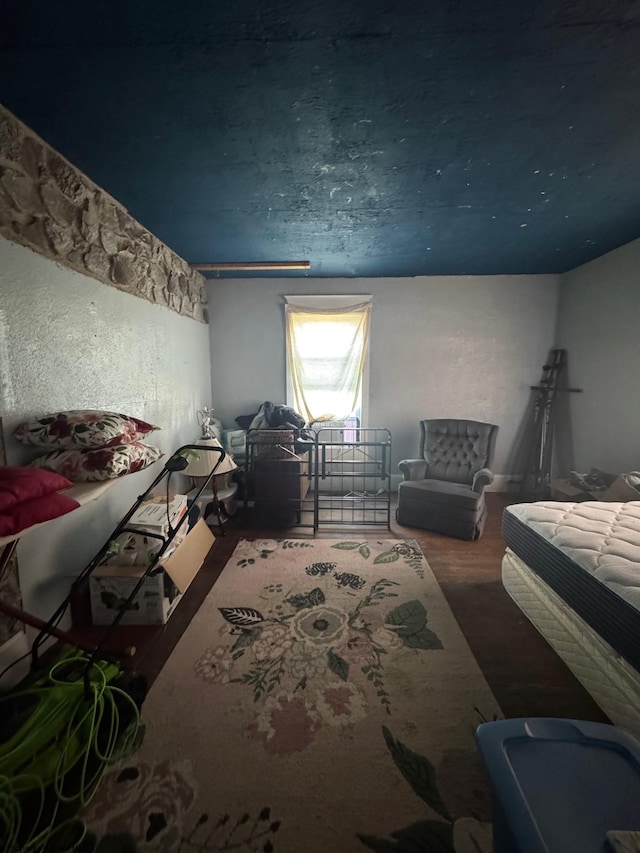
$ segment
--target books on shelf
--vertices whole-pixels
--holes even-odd
[[[128,522],[127,526],[162,535],[168,534],[170,527],[175,528],[187,511],[188,495],[180,494],[174,494],[167,499],[167,495],[154,496],[140,505]]]

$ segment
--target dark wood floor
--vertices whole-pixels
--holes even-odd
[[[467,542],[392,523],[391,532],[370,527],[361,534],[363,538],[413,538],[418,541],[489,684],[506,717],[537,716],[556,716],[607,722],[606,717],[503,589],[501,581],[501,561],[505,546],[501,533],[501,518],[504,507],[513,501],[503,494],[488,493],[489,516],[483,537],[477,542]],[[240,538],[305,538],[313,534],[309,528],[275,529],[252,527],[250,516],[241,512],[224,525],[224,535],[218,537],[206,561],[166,625],[161,628],[122,628],[108,643],[112,649],[134,644],[138,651],[125,665],[143,672],[151,683],[158,674],[195,613],[214,584]],[[344,534],[336,527],[323,538],[335,538]],[[83,631],[86,638],[95,637],[95,629]]]

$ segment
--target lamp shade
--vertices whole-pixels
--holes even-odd
[[[200,438],[195,443],[198,448],[202,447],[202,451],[194,449],[193,453],[198,455],[190,456],[188,466],[183,472],[190,477],[208,477],[214,470],[215,476],[225,474],[237,469],[237,465],[231,456],[225,454],[222,446],[217,438]],[[216,450],[210,450],[206,448],[216,448]]]

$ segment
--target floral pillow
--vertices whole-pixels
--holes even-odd
[[[138,441],[132,441],[130,443],[90,450],[72,449],[58,449],[36,458],[29,464],[34,467],[44,468],[58,473],[74,482],[102,481],[112,479],[141,470],[162,457],[163,453],[157,448]]]
[[[14,432],[14,437],[23,443],[48,448],[79,448],[110,447],[128,443],[142,438],[159,427],[125,414],[98,410],[74,410],[54,413],[19,425]]]

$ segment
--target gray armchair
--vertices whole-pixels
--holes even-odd
[[[420,459],[403,459],[398,466],[405,479],[400,483],[398,493],[397,521],[402,525],[421,528],[468,540],[476,540],[481,536],[486,518],[486,507],[483,490],[495,478],[490,468],[493,461],[498,426],[470,420],[430,419],[421,421]]]

